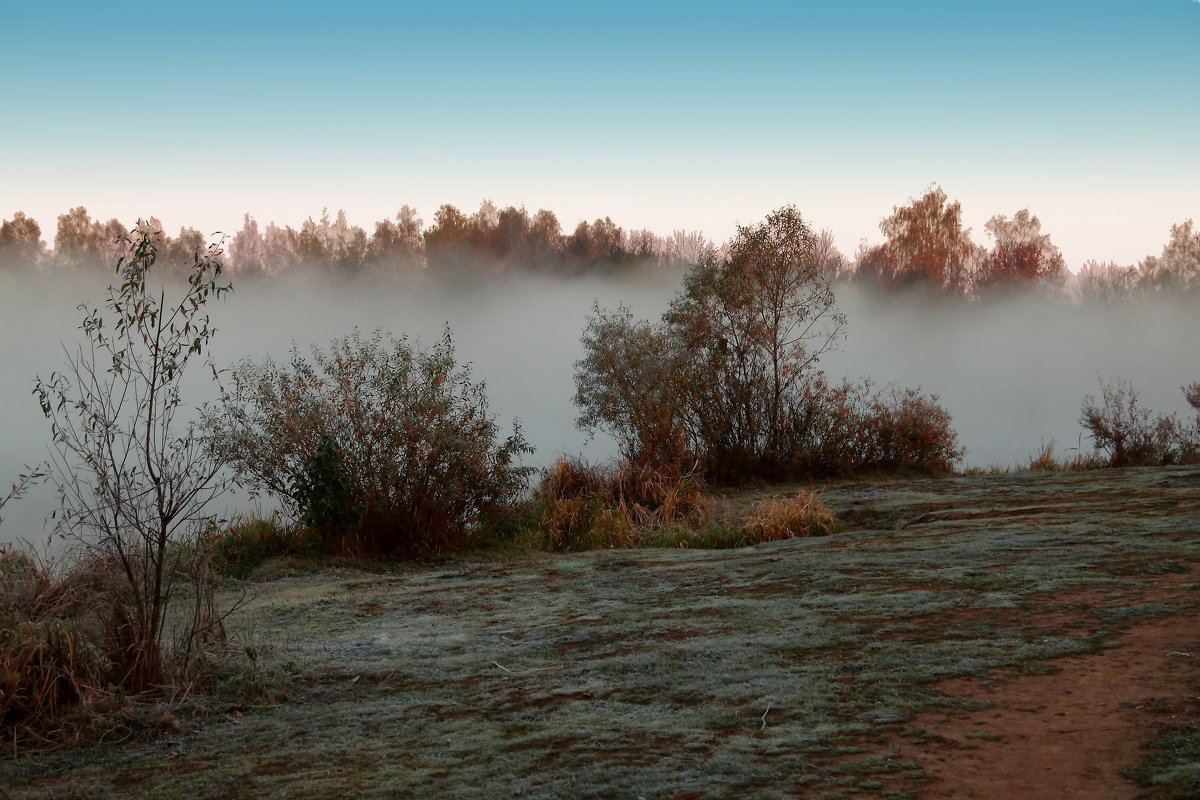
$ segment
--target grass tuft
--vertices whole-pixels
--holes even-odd
[[[526,538],[525,544],[536,549],[559,551],[630,548],[640,546],[649,536],[667,526],[684,520],[701,521],[710,515],[710,506],[703,493],[703,483],[696,474],[683,472],[675,467],[641,465],[625,460],[612,467],[592,465],[576,459],[559,459],[546,470],[535,493],[535,503],[539,509],[538,525]]]
[[[283,523],[277,513],[267,518],[252,516],[238,517],[226,526],[215,528],[208,535],[212,569],[218,574],[237,579],[246,579],[267,560],[279,557],[312,558],[326,554],[329,549],[327,540],[317,531],[308,527]]]
[[[835,531],[837,526],[836,520],[813,493],[801,491],[792,497],[765,501],[757,505],[743,518],[740,528],[744,545],[794,538],[826,535]]]

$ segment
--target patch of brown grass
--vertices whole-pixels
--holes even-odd
[[[6,740],[14,741],[93,695],[103,683],[103,663],[93,643],[96,632],[79,624],[79,617],[95,599],[97,575],[94,570],[77,570],[65,575],[55,575],[50,567],[19,551],[2,551],[0,555],[0,725]]]
[[[177,727],[172,714],[183,702],[193,703],[192,694],[211,685],[217,648],[224,640],[220,619],[213,608],[180,608],[171,614],[176,628],[197,631],[196,637],[179,637],[167,654],[166,681],[136,695],[122,689],[121,679],[138,643],[130,641],[128,615],[134,601],[117,558],[96,555],[66,556],[58,563],[44,561],[19,549],[0,548],[0,739],[8,752],[48,749],[96,737],[123,738],[145,728]]]
[[[835,531],[837,526],[836,519],[813,493],[801,491],[791,497],[766,500],[756,505],[742,519],[740,529],[743,539],[740,546],[794,538],[826,535]]]
[[[535,495],[540,509],[539,529],[529,544],[551,550],[577,550],[639,547],[648,533],[685,518],[703,518],[710,513],[709,504],[703,494],[703,484],[698,476],[670,466],[638,464],[625,460],[608,467],[588,464],[580,460],[558,459],[546,470]]]
[[[1082,471],[1106,467],[1104,460],[1094,454],[1086,454],[1082,452],[1077,452],[1069,459],[1056,457],[1054,452],[1056,443],[1053,439],[1048,442],[1044,442],[1039,450],[1035,455],[1031,455],[1024,471],[1042,472]]]

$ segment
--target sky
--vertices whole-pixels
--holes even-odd
[[[718,243],[785,203],[794,203],[816,229],[829,228],[847,256],[864,240],[879,242],[878,221],[935,183],[960,202],[977,243],[988,244],[983,225],[990,216],[1030,208],[1076,270],[1087,259],[1131,263],[1162,250],[1171,225],[1200,214],[1200,2],[1188,0],[1055,0],[878,2],[533,2],[379,3],[345,0],[337,3],[4,3],[0,40],[5,110],[0,127],[0,218],[21,210],[38,220],[51,241],[57,216],[80,204],[98,219],[158,216],[170,231],[187,224],[207,233],[240,229],[243,214],[294,226],[328,206],[366,228],[409,203],[428,223],[442,202],[472,211],[483,201],[554,210],[564,228],[605,215],[627,228],[700,230]]]

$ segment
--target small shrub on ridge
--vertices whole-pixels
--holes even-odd
[[[1149,410],[1138,407],[1138,395],[1130,381],[1101,381],[1101,399],[1099,404],[1093,395],[1085,395],[1079,423],[1088,430],[1096,451],[1105,455],[1108,467],[1145,466],[1200,463],[1200,420],[1191,428],[1181,423],[1175,415],[1155,415]],[[1190,404],[1197,393],[1195,386],[1183,389]]]
[[[893,472],[916,474],[944,474],[953,471],[965,452],[958,446],[949,413],[937,402],[939,397],[893,386],[878,391],[870,381],[830,385],[821,374],[807,382],[803,396],[789,408],[788,477],[848,476],[862,473]]]
[[[276,514],[269,518],[250,517],[236,519],[229,525],[213,529],[209,535],[210,563],[215,573],[238,579],[247,578],[259,566],[271,558],[285,557],[310,558],[328,553],[330,544],[317,530],[309,527],[283,524]]]

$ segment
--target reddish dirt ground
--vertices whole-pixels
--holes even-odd
[[[1124,800],[1137,797],[1141,790],[1121,772],[1138,764],[1144,742],[1154,738],[1160,729],[1200,716],[1196,686],[1200,681],[1200,614],[1192,610],[1135,623],[1109,641],[1120,645],[1097,653],[1054,661],[1058,671],[1048,675],[953,679],[937,686],[949,696],[987,704],[982,710],[941,712],[918,717],[910,727],[926,731],[926,740],[920,744],[912,737],[895,737],[881,750],[896,761],[920,763],[928,779],[918,787],[919,798],[987,798]],[[1182,599],[1194,590],[1175,588],[1200,576],[1200,569],[1189,574],[1166,576],[1159,590],[1144,594],[1139,600]],[[898,790],[918,788],[889,775],[889,788]]]

